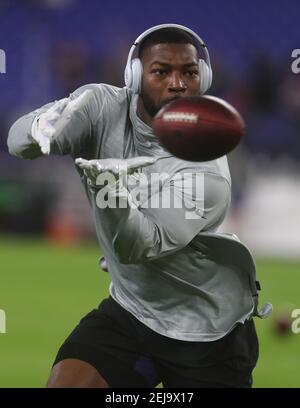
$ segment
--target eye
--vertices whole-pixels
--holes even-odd
[[[188,70],[190,71],[186,71],[185,74],[186,75],[189,77],[194,78],[198,76],[198,71],[196,70]]]
[[[168,73],[166,69],[154,69],[150,72],[158,76],[163,76],[168,74],[166,73]]]

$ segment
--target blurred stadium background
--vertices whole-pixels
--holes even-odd
[[[51,100],[62,98],[83,84],[90,82],[104,82],[123,86],[123,71],[129,48],[136,36],[152,25],[168,22],[175,22],[189,26],[205,39],[211,54],[214,82],[210,93],[228,100],[242,113],[247,123],[248,131],[244,142],[230,157],[233,185],[232,210],[221,229],[236,232],[256,255],[258,277],[262,285],[261,302],[270,301],[274,306],[274,316],[264,321],[256,321],[260,339],[260,359],[254,374],[254,387],[300,387],[299,349],[300,335],[291,333],[289,317],[292,309],[300,309],[300,234],[300,180],[300,76],[291,72],[291,51],[300,47],[298,19],[300,8],[298,0],[263,2],[256,0],[228,0],[225,6],[222,0],[180,2],[176,0],[166,2],[156,1],[141,3],[137,0],[125,3],[120,1],[102,2],[95,0],[0,0],[0,48],[6,52],[8,72],[0,75],[0,308],[6,315],[6,333],[0,333],[0,387],[43,387],[58,347],[82,316],[98,304],[107,293],[109,277],[97,267],[100,250],[97,246],[90,211],[70,158],[54,157],[25,162],[9,156],[6,145],[8,129],[17,117]]]

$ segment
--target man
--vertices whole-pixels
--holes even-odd
[[[139,37],[129,54],[126,70],[126,87],[122,89],[103,84],[87,85],[75,91],[70,97],[43,107],[19,119],[11,128],[8,141],[10,153],[20,157],[33,159],[43,154],[69,154],[74,158],[93,212],[97,234],[112,280],[109,299],[104,300],[99,307],[84,317],[59,350],[48,383],[48,387],[154,387],[161,382],[166,387],[250,387],[252,383],[252,372],[258,357],[258,344],[252,316],[258,314],[254,264],[248,250],[232,236],[225,236],[215,233],[229,207],[231,182],[226,156],[212,162],[192,163],[173,157],[160,146],[151,128],[153,117],[163,105],[176,98],[201,94],[209,88],[211,81],[211,71],[208,52],[202,40],[188,28],[176,25],[162,25],[148,30]],[[137,48],[140,58],[131,59]],[[201,59],[201,52],[205,52],[205,60]],[[129,176],[123,175],[127,168]]]

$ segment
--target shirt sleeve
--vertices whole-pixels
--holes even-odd
[[[99,84],[90,84],[79,88],[69,96],[71,101],[87,90],[93,90],[92,95],[88,98],[87,102],[74,112],[70,120],[64,128],[53,139],[51,143],[50,153],[62,155],[70,154],[74,158],[78,156],[83,157],[88,157],[89,153],[93,150],[93,144],[95,135],[93,131],[95,124],[101,117],[105,103],[105,96],[104,89]],[[32,124],[35,118],[49,109],[54,103],[54,101],[18,119],[12,126],[9,132],[7,144],[10,154],[21,158],[32,159],[43,155],[39,146],[34,140],[31,135],[31,130]]]
[[[106,208],[100,222],[107,223],[106,230],[110,230],[115,253],[122,264],[130,264],[153,260],[185,247],[200,231],[215,231],[224,219],[230,203],[230,186],[225,178],[211,173],[192,173],[183,178],[175,177],[168,181],[159,192],[150,197],[148,201],[140,206],[129,205],[125,208]]]

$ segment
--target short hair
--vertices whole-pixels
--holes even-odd
[[[146,48],[153,45],[165,43],[174,44],[190,44],[194,45],[199,55],[199,46],[198,42],[194,36],[186,31],[176,27],[165,27],[167,28],[162,28],[155,31],[151,33],[144,39],[142,41],[139,46],[138,56],[141,57]]]

